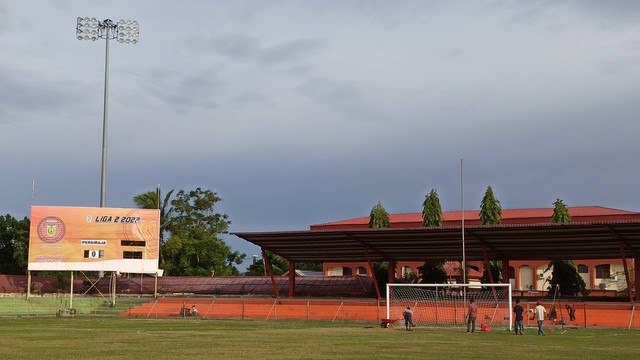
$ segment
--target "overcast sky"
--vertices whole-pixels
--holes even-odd
[[[596,205],[640,212],[640,1],[426,1],[236,1],[76,1],[0,0],[0,213],[20,218],[29,215],[29,205],[99,206],[101,161],[105,41],[77,41],[75,34],[77,16],[139,20],[141,41],[136,46],[110,42],[107,207],[133,207],[132,197],[161,186],[162,191],[200,188],[213,190],[223,199],[217,210],[230,216],[232,231],[306,230],[312,224],[366,216],[379,200],[390,213],[419,212],[426,193],[436,188],[444,211],[461,209],[461,158],[464,177],[464,208],[478,209],[487,186],[491,185],[503,208],[551,207],[557,197],[570,206]],[[228,235],[227,243],[250,258],[259,249],[243,240]]]

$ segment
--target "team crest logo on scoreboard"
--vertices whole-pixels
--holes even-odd
[[[47,243],[55,243],[59,241],[64,237],[65,233],[65,226],[61,219],[54,217],[46,217],[39,222],[37,229],[37,233],[40,240]]]

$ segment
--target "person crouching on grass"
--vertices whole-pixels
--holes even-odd
[[[404,310],[403,315],[405,322],[405,327],[407,331],[412,331],[412,325],[413,327],[412,318],[413,313],[409,306]]]

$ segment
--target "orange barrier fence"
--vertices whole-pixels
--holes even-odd
[[[356,300],[312,299],[283,299],[279,300],[267,298],[162,298],[119,313],[121,316],[138,317],[180,317],[182,308],[191,308],[194,304],[198,310],[198,316],[202,318],[270,319],[297,319],[320,320],[378,321],[387,312],[383,302],[367,299]]]
[[[119,316],[138,317],[180,317],[182,307],[190,308],[194,304],[198,309],[200,318],[211,319],[229,318],[242,319],[295,319],[345,321],[372,321],[377,322],[386,317],[386,301],[371,299],[289,299],[257,298],[161,298],[121,312]],[[575,304],[575,320],[571,320],[563,303],[542,302],[548,312],[553,304],[557,309],[557,318],[545,321],[545,326],[592,327],[611,327],[640,329],[640,315],[633,305],[628,303],[587,302]],[[535,327],[537,322],[530,318],[529,309],[535,308],[535,302],[522,302],[521,304],[527,311],[525,325]],[[566,320],[563,326],[562,319]]]

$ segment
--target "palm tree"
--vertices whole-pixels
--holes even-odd
[[[161,201],[161,196],[159,187],[157,191],[151,191],[138,195],[133,198],[133,202],[140,208],[147,209],[160,209],[160,243],[164,245],[164,238],[165,232],[170,231],[172,220],[173,207],[171,206],[170,201],[171,196],[174,190],[170,190]]]
[[[163,249],[165,242],[165,234],[171,231],[173,207],[171,206],[170,201],[171,196],[174,190],[170,190],[165,196],[163,200],[161,197],[160,187],[155,191],[151,191],[138,195],[133,198],[133,202],[140,208],[147,209],[160,209],[160,222],[159,237],[160,247],[159,251],[160,263],[164,264]]]

